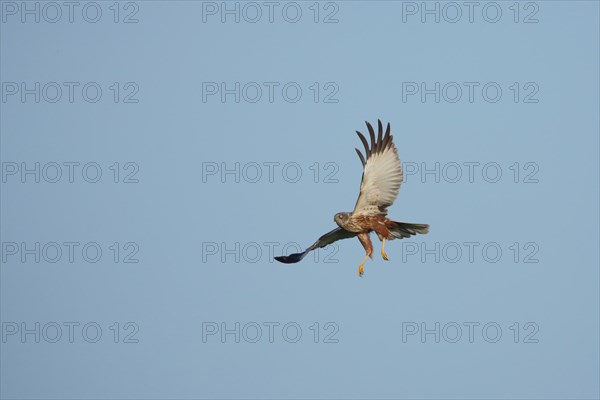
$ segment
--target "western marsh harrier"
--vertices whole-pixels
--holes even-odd
[[[312,245],[303,252],[274,258],[283,263],[295,263],[300,261],[312,250],[324,247],[339,240],[356,236],[366,251],[366,255],[358,269],[359,276],[363,275],[365,261],[372,256],[373,247],[369,234],[374,231],[382,243],[381,254],[384,260],[389,260],[385,251],[385,241],[389,240],[406,238],[416,234],[428,234],[429,225],[398,222],[387,218],[387,208],[392,205],[398,194],[403,178],[402,166],[391,134],[389,122],[384,135],[382,123],[378,119],[378,134],[376,139],[374,130],[370,123],[366,123],[370,137],[370,145],[360,132],[356,131],[365,149],[365,157],[359,150],[355,149],[363,166],[363,172],[359,196],[353,212],[342,212],[335,214],[334,219],[338,227],[322,236]]]

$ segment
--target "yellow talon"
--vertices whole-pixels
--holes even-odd
[[[389,260],[387,255],[385,251],[385,239],[382,240],[382,245],[381,254],[383,259],[385,260]]]
[[[368,254],[363,260],[359,266],[358,273],[359,277],[362,277],[364,273],[364,265],[368,257]]]

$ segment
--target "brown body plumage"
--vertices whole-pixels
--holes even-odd
[[[371,215],[357,215],[345,212],[335,214],[334,220],[339,227],[349,232],[356,233],[359,240],[365,250],[366,254],[365,258],[372,258],[373,245],[369,234],[374,231],[382,243],[382,256],[386,261],[388,258],[384,248],[385,240],[392,240],[396,238],[402,238],[409,237],[418,233],[423,234],[428,233],[428,225],[424,224],[412,224],[394,221],[381,214]],[[359,268],[359,276],[363,274],[364,259]]]

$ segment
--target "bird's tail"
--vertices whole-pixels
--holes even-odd
[[[389,220],[386,224],[386,226],[394,238],[400,239],[409,237],[418,234],[427,234],[429,231],[429,224],[417,224],[401,222],[393,221]]]

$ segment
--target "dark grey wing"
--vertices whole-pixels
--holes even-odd
[[[350,238],[356,236],[357,234],[338,227],[335,229],[323,235],[312,245],[303,252],[301,253],[297,253],[286,256],[275,257],[275,261],[276,260],[283,263],[296,263],[300,261],[311,251],[318,248],[322,248],[339,240]]]

